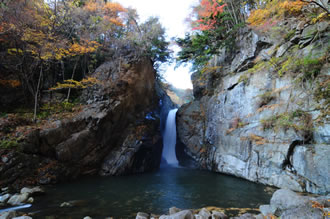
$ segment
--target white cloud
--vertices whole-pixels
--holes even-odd
[[[126,7],[131,7],[136,9],[140,17],[141,22],[145,21],[148,17],[153,16],[157,16],[162,24],[166,29],[167,35],[169,39],[172,37],[184,37],[185,32],[187,31],[189,27],[185,22],[185,20],[188,16],[191,10],[191,6],[195,5],[200,1],[196,0],[134,0],[115,0],[120,3]],[[180,67],[174,70],[174,65],[170,65],[164,74],[164,78],[170,83],[179,88],[193,88],[190,80],[189,67]]]

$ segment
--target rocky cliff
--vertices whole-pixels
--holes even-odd
[[[243,29],[237,42],[238,50],[234,53],[229,53],[223,50],[219,56],[214,57],[203,74],[196,73],[192,76],[194,87],[195,101],[182,106],[177,113],[178,134],[180,139],[185,145],[185,152],[197,162],[201,168],[237,176],[256,182],[299,191],[305,191],[313,193],[326,193],[330,191],[329,175],[330,161],[329,84],[330,75],[329,66],[329,22],[320,22],[316,24],[310,24],[295,20],[291,20],[278,24],[286,34],[262,33],[247,29]]]
[[[55,183],[74,178],[81,175],[99,174],[104,175],[117,175],[140,172],[150,171],[158,168],[160,163],[162,147],[162,143],[160,119],[167,113],[172,104],[165,92],[161,90],[157,84],[155,71],[149,60],[142,60],[134,63],[126,62],[121,63],[119,71],[114,68],[113,62],[107,62],[100,66],[92,76],[99,80],[97,84],[83,93],[86,104],[81,112],[72,118],[53,122],[48,129],[34,131],[29,134],[19,150],[1,149],[0,154],[0,185],[12,184],[18,187],[23,184],[42,184]]]

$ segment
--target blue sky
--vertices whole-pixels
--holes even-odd
[[[120,3],[126,7],[131,7],[136,9],[140,17],[140,22],[145,21],[148,17],[153,16],[159,17],[161,24],[166,28],[167,36],[169,39],[173,37],[184,37],[185,32],[189,30],[189,26],[185,22],[185,20],[189,14],[191,10],[191,6],[198,4],[198,0],[115,0]],[[186,67],[182,66],[174,70],[175,62],[173,64],[169,66],[164,74],[164,78],[170,83],[179,88],[193,88],[190,80],[189,66]],[[172,49],[177,51],[177,48],[173,47]]]

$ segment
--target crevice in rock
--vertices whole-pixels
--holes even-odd
[[[285,170],[287,166],[290,170],[294,167],[293,166],[291,163],[290,158],[293,156],[294,150],[297,145],[301,145],[305,143],[304,142],[303,140],[296,140],[294,141],[290,144],[289,149],[287,153],[287,155],[285,159],[282,164],[282,169]]]
[[[237,83],[236,83],[232,85],[228,88],[227,89],[227,90],[231,90],[237,86],[239,84]],[[225,100],[226,100],[226,99],[225,98]]]

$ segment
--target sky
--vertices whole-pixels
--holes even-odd
[[[185,23],[185,19],[189,16],[191,10],[191,6],[198,4],[198,0],[114,0],[121,4],[125,7],[131,7],[136,9],[140,18],[140,22],[144,22],[147,18],[151,16],[155,16],[159,17],[161,23],[165,27],[168,39],[170,39],[173,37],[184,37],[186,31],[189,31],[189,26]],[[175,69],[174,70],[175,64],[175,63],[167,67],[167,69],[163,75],[168,82],[176,87],[184,89],[188,88],[192,88],[190,77],[189,69],[190,69],[189,65],[185,66],[181,66]],[[179,48],[172,47],[173,50],[177,51]]]

